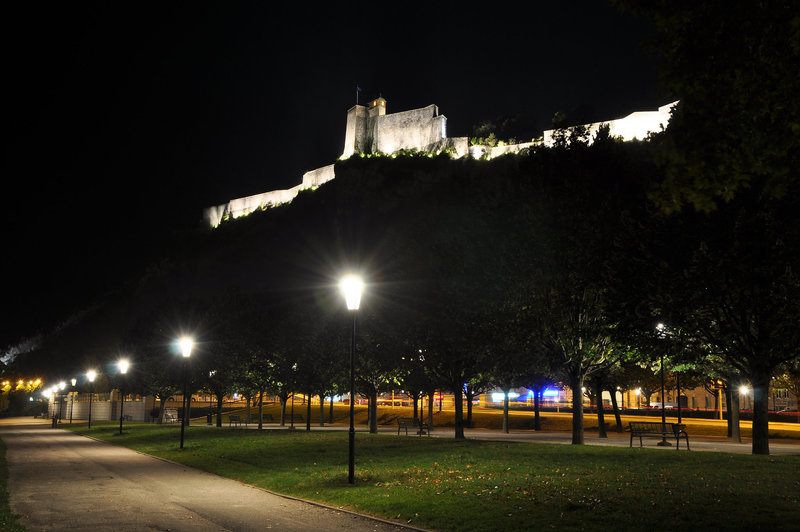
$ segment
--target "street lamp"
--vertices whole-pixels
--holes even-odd
[[[70,401],[70,407],[69,420],[70,426],[72,423],[73,412],[74,408],[75,394],[73,393],[77,383],[77,379],[72,377],[71,381],[71,385],[73,389],[70,395],[71,400]]]
[[[123,379],[120,385],[120,397],[121,401],[120,408],[120,419],[119,434],[122,435],[123,433],[123,423],[124,415],[123,417],[124,403],[124,381],[129,365],[128,359],[121,359],[118,363],[118,367]]]
[[[93,383],[96,377],[96,373],[93,369],[87,372],[86,377],[90,384],[90,399],[89,403],[88,424],[88,428],[91,428],[91,416],[93,396]]]
[[[740,408],[745,407],[746,407],[747,397],[749,390],[747,386],[745,385],[741,385],[739,389],[740,394],[744,399],[741,403]]]
[[[59,395],[59,404],[58,419],[58,423],[61,423],[61,419],[64,406],[64,397],[63,392],[66,387],[66,382],[62,381],[58,383],[58,388],[61,393]]]
[[[363,288],[363,282],[360,277],[353,275],[347,275],[340,280],[340,289],[345,298],[346,304],[348,309],[352,315],[352,328],[350,362],[350,415],[349,438],[349,459],[348,482],[354,484],[354,407],[355,385],[355,337],[356,315],[360,305],[360,301]]]
[[[661,385],[661,402],[662,432],[666,426],[665,403],[665,384],[664,361],[664,357],[663,350],[661,350],[660,361]],[[663,323],[659,323],[656,328],[659,332],[659,336],[663,338],[664,334],[665,325]],[[666,440],[666,436],[662,434],[662,441],[657,444],[659,446],[671,446],[670,442]]]
[[[183,337],[179,342],[184,363],[184,382],[183,405],[183,417],[181,425],[180,448],[183,449],[184,445],[184,435],[185,427],[188,423],[188,411],[190,400],[187,400],[189,386],[188,367],[188,362],[193,346],[193,341],[189,338]]]

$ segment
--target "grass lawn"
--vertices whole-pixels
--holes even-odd
[[[16,515],[11,512],[9,505],[9,500],[7,488],[8,472],[6,457],[6,446],[3,440],[0,438],[0,530],[11,532],[23,532],[25,529],[19,523]]]
[[[93,424],[91,431],[76,424],[74,431],[278,492],[436,530],[513,530],[537,528],[574,529],[713,529],[796,530],[800,521],[800,456],[757,456],[702,452],[667,453],[660,450],[526,443],[495,442],[362,434],[356,434],[356,486],[347,485],[347,432],[223,429],[204,426],[187,427],[185,449],[179,450],[179,426],[131,424],[123,436],[117,435],[115,422]]]

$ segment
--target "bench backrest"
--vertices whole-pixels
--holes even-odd
[[[674,432],[674,423],[649,422],[633,421],[628,423],[631,431],[640,432]]]

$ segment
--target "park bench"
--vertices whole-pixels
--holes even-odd
[[[397,434],[400,435],[400,431],[404,429],[407,436],[409,427],[413,429],[416,428],[418,429],[417,434],[420,435],[426,434],[430,437],[430,429],[427,423],[420,423],[420,420],[417,418],[403,417],[397,417],[398,425],[398,430]]]
[[[229,417],[229,427],[234,425],[238,427],[243,423],[247,426],[248,426],[247,420],[242,418],[240,415],[231,414]]]
[[[643,447],[642,438],[647,437],[654,437],[659,438],[674,437],[676,440],[676,450],[679,449],[681,436],[686,440],[686,449],[690,451],[688,435],[685,430],[685,425],[676,423],[646,422],[637,421],[633,422],[629,422],[629,430],[631,434],[630,443],[631,448],[634,437],[640,438],[640,447]]]
[[[292,422],[292,418],[294,422],[300,421],[301,423],[303,420],[303,416],[300,414],[294,414],[293,416],[290,414],[286,416],[286,420],[290,422]]]

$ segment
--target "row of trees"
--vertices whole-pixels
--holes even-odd
[[[186,245],[160,270],[151,272],[124,297],[127,329],[117,340],[117,350],[131,354],[143,370],[142,391],[165,398],[177,391],[181,371],[167,351],[174,338],[191,332],[197,343],[193,364],[197,386],[213,392],[219,402],[234,389],[249,398],[271,393],[286,399],[294,390],[325,397],[341,390],[348,346],[348,317],[335,283],[343,270],[360,269],[369,283],[359,318],[357,388],[374,403],[378,393],[396,388],[429,395],[436,389],[450,390],[456,398],[455,437],[463,437],[462,401],[492,386],[541,388],[548,381],[562,382],[573,390],[573,443],[583,443],[582,387],[600,390],[641,366],[654,366],[665,354],[671,365],[697,375],[753,384],[754,394],[754,452],[767,452],[767,391],[771,378],[797,359],[798,280],[791,274],[798,257],[793,233],[800,225],[792,200],[763,200],[746,195],[711,214],[659,214],[646,196],[660,172],[651,155],[658,143],[621,143],[602,132],[589,146],[575,131],[556,146],[486,162],[408,156],[395,159],[350,160],[337,165],[337,180],[315,192],[302,195],[293,204],[231,223]]]

